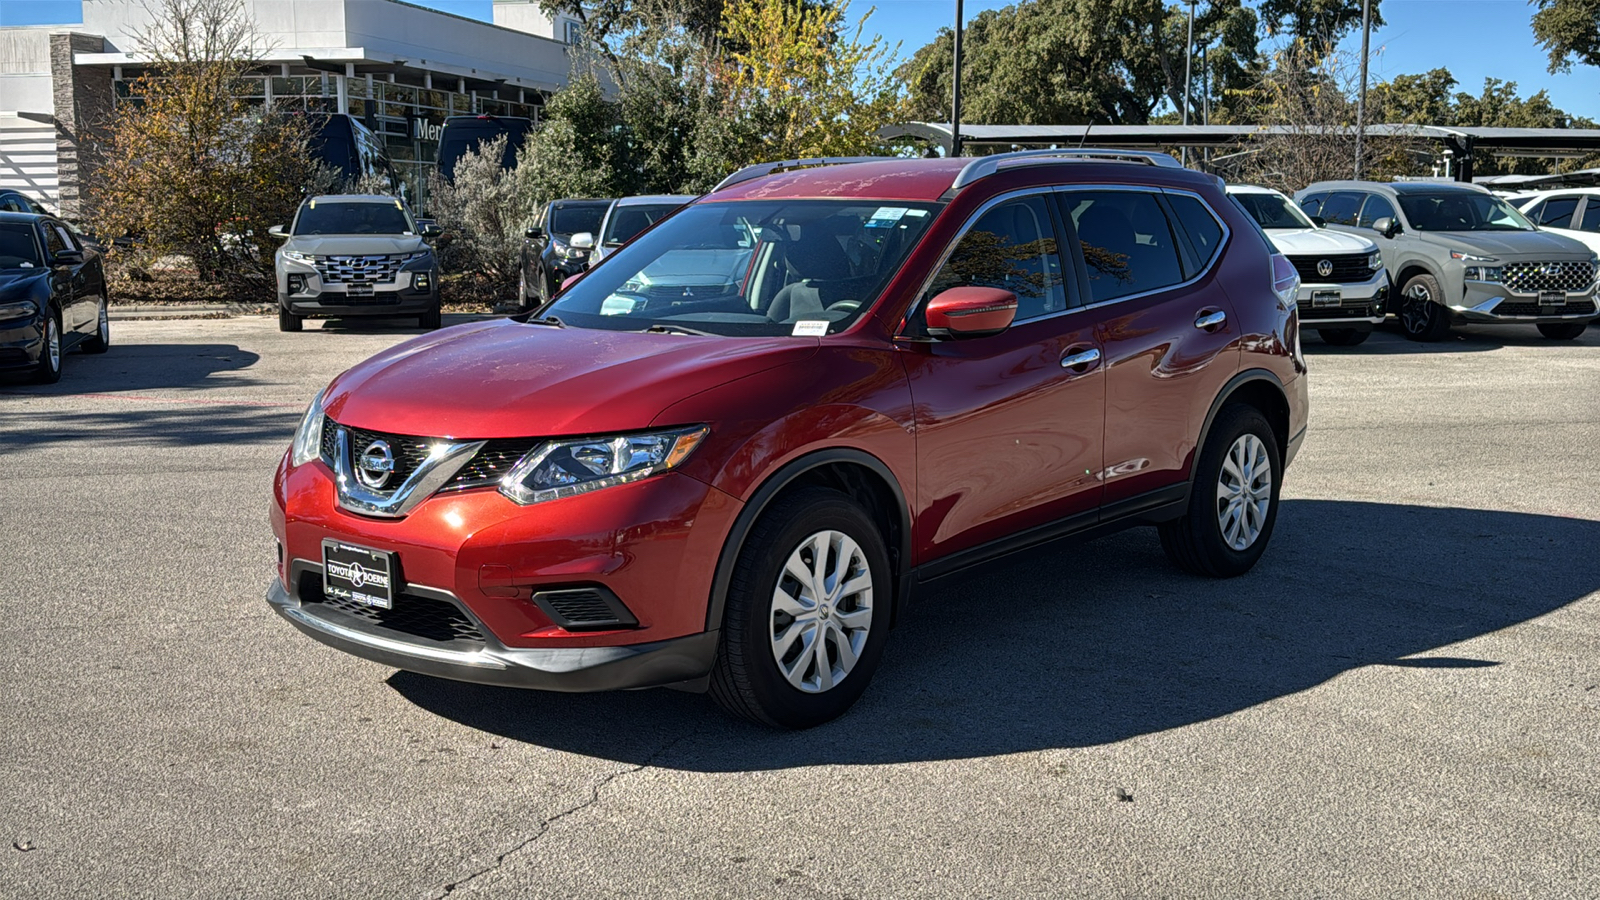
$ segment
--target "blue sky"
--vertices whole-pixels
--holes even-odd
[[[1533,40],[1529,22],[1532,10],[1526,0],[1384,0],[1382,6],[1388,25],[1374,32],[1373,47],[1378,51],[1373,70],[1374,80],[1445,66],[1457,77],[1461,90],[1478,93],[1486,76],[1517,82],[1524,96],[1546,88],[1556,106],[1572,113],[1600,120],[1600,68],[1575,66],[1571,74],[1551,75],[1545,72],[1545,55]],[[869,28],[902,45],[902,54],[907,56],[935,36],[938,28],[951,22],[954,0],[852,0],[852,13],[859,14],[875,6]],[[0,0],[0,25],[81,22],[81,4],[76,0]],[[417,3],[468,17],[490,20],[492,0],[410,0]],[[999,0],[966,0],[965,11],[970,18],[981,10],[1009,5]],[[1359,49],[1359,37],[1347,40],[1347,46]]]

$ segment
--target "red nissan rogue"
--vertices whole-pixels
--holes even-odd
[[[772,725],[806,728],[840,715],[863,693],[912,594],[936,578],[1009,553],[1048,554],[1047,542],[1154,524],[1171,561],[1186,571],[1224,578],[1249,571],[1271,538],[1284,472],[1306,432],[1306,377],[1297,337],[1295,272],[1210,176],[1180,168],[1168,155],[1067,149],[962,159],[804,160],[750,167],[630,242],[528,316],[459,326],[401,343],[342,374],[313,400],[274,479],[279,566],[267,601],[310,637],[379,663],[446,678],[567,692],[665,686],[708,691],[729,710]]]

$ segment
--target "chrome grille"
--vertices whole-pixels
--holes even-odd
[[[1509,291],[1525,294],[1533,294],[1545,291],[1559,291],[1573,293],[1584,293],[1595,283],[1595,265],[1586,261],[1564,261],[1560,262],[1536,262],[1510,263],[1502,266],[1502,282]]]
[[[1297,255],[1288,257],[1305,284],[1346,283],[1361,283],[1371,280],[1376,273],[1368,263],[1370,253],[1354,254],[1333,254]],[[1319,262],[1327,261],[1332,268],[1326,277],[1318,272]]]
[[[314,264],[324,284],[342,283],[349,284],[393,284],[404,259],[403,255],[340,255],[316,256]]]

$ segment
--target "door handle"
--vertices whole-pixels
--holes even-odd
[[[1061,366],[1072,370],[1077,373],[1082,374],[1095,366],[1101,360],[1101,353],[1096,347],[1087,350],[1065,356],[1061,360]]]
[[[1226,323],[1226,314],[1222,311],[1214,311],[1200,315],[1193,324],[1198,329],[1209,332],[1214,332]]]

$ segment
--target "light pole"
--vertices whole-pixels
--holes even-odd
[[[961,138],[960,133],[961,111],[961,74],[962,52],[963,0],[955,0],[955,9],[953,67],[952,120],[950,154],[952,158],[961,156]]]
[[[1370,0],[1363,0],[1362,33],[1360,69],[1360,83],[1358,95],[1356,141],[1354,168],[1354,178],[1359,181],[1362,176],[1365,121],[1364,117],[1368,78],[1368,65],[1370,26]]]
[[[1185,127],[1189,125],[1189,116],[1192,97],[1191,85],[1192,76],[1193,37],[1195,4],[1195,0],[1190,0],[1188,16],[1184,91],[1182,117],[1182,123]],[[1182,147],[1184,165],[1188,164],[1188,144]]]

